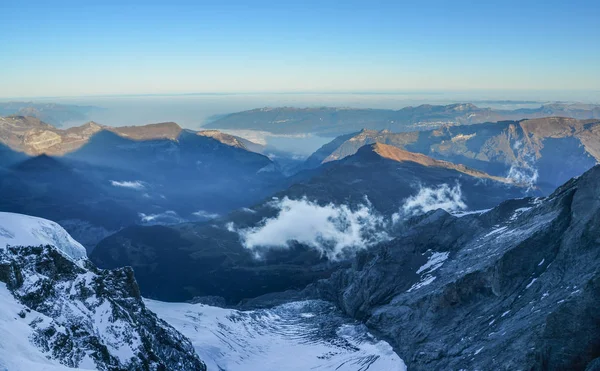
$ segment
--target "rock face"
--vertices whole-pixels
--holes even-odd
[[[600,119],[600,106],[580,104],[551,104],[532,109],[502,110],[478,107],[468,102],[448,105],[422,105],[415,107],[406,107],[399,110],[335,108],[330,107],[310,108],[294,108],[290,107],[264,108],[230,114],[220,118],[208,125],[212,128],[221,129],[260,130],[280,134],[294,134],[311,133],[327,136],[336,136],[358,131],[364,128],[374,130],[388,130],[399,132],[434,129],[446,125],[467,125],[508,120],[518,120],[553,116],[570,117],[577,119]]]
[[[600,121],[552,117],[546,118],[463,126],[448,126],[435,130],[405,133],[392,133],[388,131],[364,130],[351,136],[340,138],[325,146],[310,157],[306,163],[307,167],[342,159],[355,153],[364,145],[375,143],[387,144],[413,152],[421,153],[438,159],[464,165],[497,176],[512,176],[516,178],[527,179],[549,193],[572,177],[580,175],[600,160]]]
[[[524,199],[508,201],[485,213],[456,217],[439,210],[405,222],[405,231],[398,238],[357,256],[352,267],[335,273],[330,279],[321,281],[305,290],[307,295],[334,301],[344,312],[362,321],[391,342],[400,356],[411,370],[451,369],[540,370],[583,370],[600,356],[600,274],[597,269],[600,260],[600,198],[597,191],[600,181],[600,165],[578,178],[568,182],[546,199]]]
[[[10,116],[8,117],[0,117],[0,142],[15,151],[23,152],[29,155],[37,155],[41,154],[56,155],[61,155],[74,150],[84,145],[92,135],[103,129],[104,127],[93,122],[88,123],[79,127],[70,128],[65,130],[59,129],[51,125],[45,123],[34,117],[20,116]]]
[[[30,333],[29,341],[48,358],[68,367],[94,368],[101,370],[161,370],[206,370],[205,366],[198,358],[188,340],[165,322],[161,320],[144,305],[132,270],[128,268],[109,271],[95,268],[85,257],[85,252],[80,244],[72,245],[73,241],[64,230],[51,222],[25,216],[4,213],[0,230],[6,243],[12,241],[12,245],[0,247],[0,280],[21,305],[21,312],[11,314],[28,324]],[[39,244],[34,246],[33,238],[40,236],[39,243],[46,243],[50,238],[55,246]],[[11,340],[3,338],[0,342]],[[22,334],[11,334],[16,337]]]

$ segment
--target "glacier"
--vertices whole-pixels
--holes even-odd
[[[86,250],[82,245],[70,236],[68,232],[55,222],[45,219],[21,214],[6,212],[0,212],[0,249],[4,249],[8,246],[33,246],[48,245],[53,246],[66,256],[73,260],[78,261],[87,258]]]
[[[375,371],[406,370],[406,366],[388,343],[374,337],[365,326],[342,315],[331,303],[315,300],[293,302],[266,309],[250,310],[244,311],[215,307],[202,304],[169,303],[145,299],[146,306],[189,339],[200,357],[207,365],[208,370],[246,371],[251,370],[276,371],[282,370],[293,371],[315,370],[358,371]]]

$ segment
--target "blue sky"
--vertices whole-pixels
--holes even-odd
[[[285,1],[129,1],[64,2],[66,1],[0,1],[0,97],[20,97],[211,92],[267,92],[481,90],[600,90],[600,1],[461,1]]]

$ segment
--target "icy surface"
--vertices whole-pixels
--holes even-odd
[[[55,247],[63,253],[74,260],[86,259],[86,250],[80,243],[76,241],[59,225],[55,222],[40,218],[20,214],[4,212],[0,212],[0,249],[4,249],[7,245],[14,246],[31,246],[50,245]]]
[[[200,304],[168,303],[150,300],[145,300],[147,307],[191,340],[198,354],[206,363],[209,370],[261,370],[265,371],[274,370],[302,371],[307,370],[368,371],[406,370],[404,363],[394,352],[389,344],[373,337],[364,326],[340,316],[336,309],[328,303],[319,301],[307,301],[285,304],[271,309],[250,311],[239,311],[208,306]]]

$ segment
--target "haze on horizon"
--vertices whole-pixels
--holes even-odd
[[[272,1],[170,2],[166,3],[133,1],[125,3],[112,1],[90,4],[70,1],[48,2],[35,0],[28,2],[5,2],[1,4],[0,43],[4,57],[0,59],[0,98],[143,94],[161,94],[239,92],[332,92],[461,91],[496,90],[582,92],[600,90],[600,70],[597,66],[600,55],[600,3],[592,0],[558,1],[505,1],[499,4],[435,0],[422,2],[374,1],[296,1],[283,3]]]

